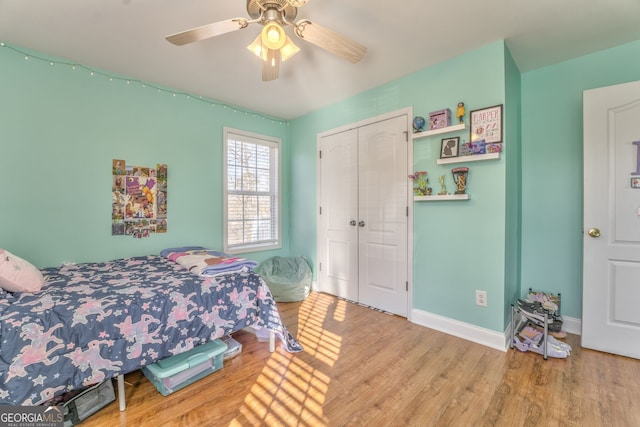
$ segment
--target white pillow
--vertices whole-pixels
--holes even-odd
[[[37,268],[28,262],[16,256],[5,250],[0,249],[0,287],[11,292],[25,292],[34,293],[40,291],[44,282],[43,276]]]

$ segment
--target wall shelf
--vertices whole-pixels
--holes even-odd
[[[466,126],[464,122],[461,124],[455,125],[442,128],[414,133],[412,135],[413,140],[426,137],[447,133],[459,131],[464,130]]]
[[[474,155],[457,157],[448,158],[442,159],[438,159],[437,162],[438,165],[444,164],[461,163],[468,162],[485,160],[500,159],[500,152],[496,153],[491,153]]]
[[[414,196],[414,202],[433,201],[440,201],[463,200],[468,200],[471,198],[469,194],[450,194],[448,195],[442,195],[420,196]]]

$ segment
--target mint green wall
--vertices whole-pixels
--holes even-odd
[[[582,157],[583,122],[582,115],[582,94],[583,90],[631,81],[640,80],[640,41],[631,43],[523,74],[522,81],[522,293],[530,287],[562,293],[562,314],[581,319],[582,291],[583,162]]]
[[[505,131],[505,139],[508,143],[508,155],[506,159],[506,209],[505,216],[506,238],[505,246],[506,250],[505,259],[505,328],[511,317],[511,304],[520,296],[521,260],[521,211],[522,207],[521,186],[522,177],[521,136],[521,75],[509,51],[505,45],[505,84],[506,92],[505,115],[508,119]]]
[[[414,203],[414,308],[498,331],[504,331],[505,253],[505,160],[470,163],[469,192],[472,196],[470,201]],[[458,101],[464,101],[469,110],[505,103],[505,77],[504,42],[496,42],[477,50],[407,76],[294,120],[290,127],[292,188],[291,253],[303,255],[316,262],[316,137],[318,133],[413,105],[415,114],[426,116],[431,111],[449,107],[454,114]],[[453,189],[450,166],[436,166],[442,136],[416,140],[414,147],[414,169],[428,171],[432,186],[439,192],[438,175],[446,175],[449,189]],[[475,305],[475,289],[488,290],[489,308],[482,308]],[[468,130],[460,133],[461,140],[468,140]],[[509,156],[509,140],[504,153]]]
[[[39,267],[52,266],[64,261],[97,261],[159,252],[163,248],[178,245],[200,245],[222,249],[222,126],[227,126],[281,138],[283,142],[283,193],[289,193],[288,123],[189,98],[140,84],[89,73],[86,69],[60,64],[60,59],[50,58],[54,64],[32,57],[27,60],[11,46],[0,47],[0,213],[0,246],[30,260]],[[113,158],[124,159],[130,164],[153,166],[157,163],[168,163],[168,232],[143,239],[111,235],[111,162]],[[284,247],[281,251],[251,253],[246,255],[260,261],[271,255],[288,253],[288,198],[284,197]],[[19,49],[42,58],[46,55]]]
[[[90,73],[83,69],[31,59],[0,46],[0,175],[4,184],[0,189],[0,245],[42,267],[69,261],[89,261],[155,253],[165,247],[187,244],[222,247],[221,152],[222,126],[229,126],[283,139],[284,246],[282,250],[247,254],[259,261],[273,255],[303,255],[316,261],[316,135],[321,132],[412,105],[420,116],[444,107],[454,109],[459,99],[467,103],[467,110],[505,103],[505,150],[502,160],[470,163],[469,202],[419,203],[414,204],[414,308],[502,332],[507,321],[509,301],[529,287],[563,293],[563,315],[581,318],[582,270],[582,90],[640,79],[640,41],[543,68],[520,75],[503,41],[495,43],[350,98],[287,123],[180,95]],[[169,233],[138,240],[110,235],[110,167],[113,157],[142,165],[169,164]],[[436,165],[440,137],[415,142],[414,168],[429,171],[433,187],[438,189],[437,175],[450,175],[450,168]],[[474,289],[486,289],[490,295],[488,309],[474,306]],[[460,139],[468,139],[468,131],[463,131]]]

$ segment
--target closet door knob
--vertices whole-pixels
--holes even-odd
[[[354,220],[352,219],[349,224],[352,226],[356,226],[356,220]]]
[[[592,228],[588,231],[588,235],[591,237],[595,238],[600,237],[601,234],[599,229],[597,228]]]
[[[365,226],[365,222],[361,220],[362,221],[359,221],[358,225],[360,226],[358,227],[363,227]]]

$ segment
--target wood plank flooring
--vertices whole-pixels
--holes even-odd
[[[290,354],[279,348],[270,354],[267,343],[258,342],[253,334],[242,331],[233,336],[243,344],[243,353],[226,361],[223,369],[167,397],[163,397],[139,371],[126,375],[127,410],[120,412],[116,401],[82,423],[83,427],[108,426],[148,427],[173,426],[528,426],[640,427],[640,361],[579,348],[579,337],[570,335],[566,341],[575,348],[568,360],[544,359],[539,355],[511,350],[505,353],[410,323],[406,319],[385,314],[320,293],[314,293],[303,303],[278,303],[282,320],[305,348],[303,353]]]

